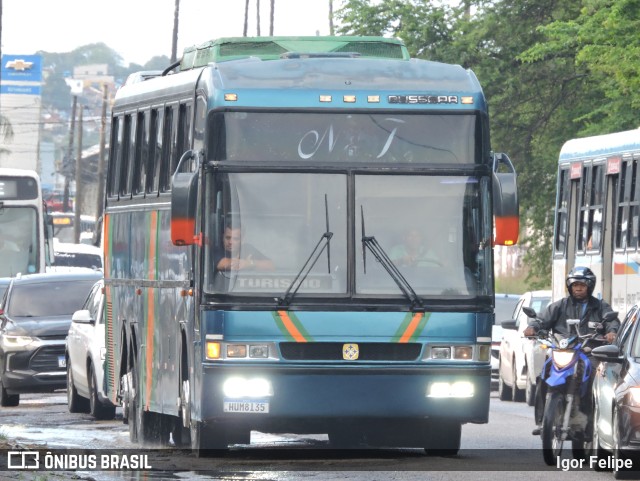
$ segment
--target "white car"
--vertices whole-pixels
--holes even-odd
[[[502,338],[500,346],[499,365],[498,396],[502,400],[526,401],[529,406],[534,405],[536,383],[542,369],[546,355],[539,341],[523,337],[523,331],[527,327],[529,320],[522,310],[523,307],[530,307],[539,313],[551,302],[551,291],[547,290],[526,292],[520,298],[511,319],[506,319],[501,322],[502,328]]]
[[[498,389],[499,369],[499,354],[502,337],[502,330],[501,321],[505,319],[510,319],[519,300],[519,295],[509,294],[495,294],[494,324],[492,328],[491,368],[491,385],[492,389]]]
[[[92,270],[101,270],[103,267],[103,256],[102,249],[92,245],[68,243],[58,242],[54,240],[53,246],[54,254],[54,260],[53,265],[49,269],[50,271],[59,272],[83,270],[91,269]]]
[[[67,383],[67,395],[69,412],[89,412],[95,419],[113,419],[115,415],[115,407],[105,395],[103,386],[105,351],[105,326],[103,321],[104,287],[104,281],[100,280],[94,285],[88,298],[82,310],[76,311],[73,315],[67,338],[66,351]]]

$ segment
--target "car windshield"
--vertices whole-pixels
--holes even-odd
[[[11,317],[35,317],[71,315],[83,305],[96,279],[63,281],[26,284],[14,284],[7,303],[7,314]]]

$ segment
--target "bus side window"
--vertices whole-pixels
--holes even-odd
[[[161,107],[152,108],[151,115],[149,138],[149,155],[147,167],[147,193],[157,193],[159,189],[160,169],[163,147],[163,135],[164,113]]]
[[[121,147],[122,138],[120,125],[122,117],[114,116],[112,120],[110,150],[109,158],[113,160],[109,164],[107,187],[107,194],[111,197],[117,195],[118,191],[119,172],[120,172],[118,161]]]
[[[146,157],[148,151],[146,143],[147,139],[146,116],[146,112],[138,112],[135,132],[135,136],[133,148],[133,166],[132,173],[133,177],[132,184],[132,194],[136,195],[144,192]]]
[[[170,190],[171,169],[172,165],[171,159],[172,153],[175,149],[175,138],[174,134],[176,129],[174,122],[178,119],[175,119],[174,110],[174,106],[165,106],[164,113],[164,126],[162,134],[163,139],[162,144],[162,151],[160,163],[160,178],[159,189],[162,193]]]

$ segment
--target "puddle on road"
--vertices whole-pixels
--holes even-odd
[[[40,444],[49,448],[103,448],[107,446],[115,448],[129,448],[133,447],[129,440],[128,429],[122,422],[120,413],[118,421],[96,421],[84,414],[69,418],[69,414],[57,406],[67,406],[67,400],[66,393],[54,393],[49,395],[33,394],[21,395],[19,409],[40,410],[46,405],[49,412],[37,413],[41,418],[41,425],[34,425],[33,420],[34,413],[20,414],[25,416],[24,423],[20,423],[20,418],[13,416],[10,408],[1,412],[0,421],[0,434],[23,444]],[[1,419],[4,415],[12,417],[11,422],[2,423]],[[53,405],[57,405],[54,409],[50,409]]]

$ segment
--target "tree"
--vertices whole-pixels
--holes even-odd
[[[586,2],[577,18],[566,20],[561,19],[540,28],[542,39],[523,54],[521,58],[535,64],[553,58],[572,57],[576,69],[581,71],[587,81],[600,87],[604,96],[577,120],[582,124],[579,135],[592,135],[608,133],[637,127],[638,119],[640,115],[640,41],[638,34],[640,27],[640,0],[591,0]]]
[[[571,21],[580,15],[581,0],[528,0],[464,1],[458,7],[436,6],[427,0],[383,0],[376,2],[361,0],[350,0],[336,13],[342,24],[340,32],[345,34],[397,36],[404,41],[412,55],[433,60],[459,64],[474,71],[483,86],[492,117],[491,128],[493,150],[509,153],[517,168],[523,222],[533,234],[523,238],[523,243],[529,247],[526,262],[532,269],[531,286],[550,285],[551,242],[558,153],[564,141],[576,136],[587,121],[584,116],[605,97],[603,84],[589,82],[583,69],[577,66],[574,55],[540,58],[535,62],[527,62],[520,56],[534,45],[545,41],[545,34],[537,27],[551,24],[555,21]],[[629,3],[635,0],[609,0]],[[608,0],[589,0],[602,3]]]

